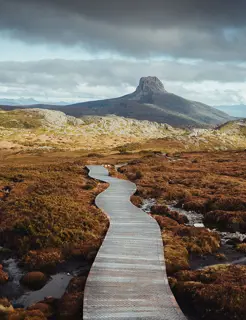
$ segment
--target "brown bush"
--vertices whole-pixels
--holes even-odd
[[[224,265],[218,265],[214,267],[209,267],[202,270],[194,271],[182,271],[175,274],[176,280],[172,282],[174,291],[179,300],[185,302],[186,306],[188,303],[194,312],[194,309],[203,319],[210,320],[229,320],[233,319],[238,320],[243,320],[246,312],[246,276],[246,266]]]
[[[215,210],[217,211],[212,211],[205,213],[204,218],[204,222],[208,224],[215,225],[221,229],[234,232],[238,231],[242,232],[246,232],[246,211],[231,211]]]
[[[238,251],[246,254],[246,243],[241,243],[243,244],[238,244],[236,247],[236,248]]]
[[[135,206],[140,207],[141,207],[142,203],[142,201],[141,197],[134,195],[132,196],[131,197],[131,201]]]
[[[39,310],[19,310],[17,309],[16,311],[10,314],[9,313],[8,320],[47,320],[47,319],[43,313]]]
[[[8,185],[12,188],[8,196],[4,201],[0,201],[0,245],[11,249],[22,257],[26,265],[30,262],[30,268],[38,269],[43,268],[45,263],[48,263],[48,267],[53,266],[65,258],[69,257],[69,253],[63,254],[64,249],[71,245],[74,247],[82,247],[86,243],[91,242],[99,247],[108,226],[108,219],[94,204],[95,196],[107,187],[89,179],[86,169],[82,170],[84,164],[80,161],[65,162],[61,159],[57,159],[56,164],[22,164],[18,165],[14,164],[0,164],[2,167],[0,175],[0,185]],[[17,181],[16,177],[22,177]],[[37,257],[39,253],[42,259]],[[86,186],[84,190],[82,186]]]
[[[184,224],[189,222],[188,218],[184,215],[178,213],[177,211],[171,210],[166,206],[164,205],[156,205],[151,208],[151,213],[157,215],[166,216],[176,221],[181,224]]]
[[[189,254],[182,241],[180,237],[174,237],[172,231],[168,231],[163,233],[164,253],[166,266],[166,270],[168,275],[171,275],[180,270],[190,269],[189,262]]]
[[[41,272],[29,272],[21,278],[20,282],[24,285],[30,289],[37,290],[41,289],[47,282],[48,281],[48,277],[44,274]]]
[[[62,262],[63,260],[62,252],[58,249],[43,249],[45,250],[33,251],[29,251],[28,254],[23,257],[22,261],[25,266],[26,266],[31,270],[38,270],[51,271],[55,268],[57,264]]]
[[[7,282],[9,278],[8,274],[2,270],[3,268],[3,267],[0,263],[0,285],[1,285]]]

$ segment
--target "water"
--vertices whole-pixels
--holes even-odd
[[[203,215],[198,213],[194,211],[187,211],[181,208],[176,208],[176,203],[174,204],[168,205],[168,207],[170,210],[174,210],[181,214],[185,215],[189,220],[189,222],[187,225],[198,227],[206,227],[203,222]],[[222,232],[219,230],[215,228],[211,230],[220,234],[221,240],[222,245],[223,245],[230,239],[238,239],[242,242],[245,238],[246,240],[246,234],[245,234],[238,232],[230,233],[232,232]]]
[[[25,309],[29,306],[45,299],[46,297],[51,296],[54,298],[61,298],[62,296],[65,292],[68,285],[70,281],[73,277],[71,274],[62,273],[58,273],[57,275],[51,276],[51,278],[49,282],[41,289],[37,291],[30,292],[26,292],[21,296],[17,299],[13,299],[12,302],[13,305],[22,305]]]
[[[237,251],[232,245],[227,245],[227,241],[231,239],[238,239],[242,242],[246,238],[246,234],[243,234],[239,232],[232,233],[230,232],[222,232],[216,228],[210,231],[216,232],[220,235],[221,239],[221,246],[218,251],[219,254],[223,254],[226,258],[224,261],[219,259],[216,255],[208,255],[200,257],[194,256],[196,257],[191,257],[190,264],[192,269],[200,269],[204,267],[219,264],[237,264],[246,265],[246,259],[245,255]],[[181,214],[184,214],[189,219],[189,223],[187,225],[198,227],[206,227],[203,222],[203,215],[192,211],[187,211],[181,208],[175,207],[175,203],[167,206],[170,210],[174,210]],[[206,229],[210,230],[209,228]]]
[[[173,204],[167,205],[170,210],[175,211],[176,211],[181,214],[186,216],[189,220],[189,223],[186,224],[190,226],[200,227],[204,227],[203,220],[203,215],[193,211],[187,211],[181,208],[177,208],[175,205],[177,204],[175,203]]]
[[[245,240],[243,239],[246,239],[246,234],[243,234],[239,232],[232,233],[230,232],[222,232],[218,231],[221,236],[222,240],[223,245],[224,244],[230,239],[239,239],[241,242]]]
[[[227,264],[225,263],[246,265],[246,258],[244,254],[239,252],[235,249],[233,245],[228,245],[227,241],[231,239],[238,239],[242,242],[246,238],[246,234],[238,232],[233,233],[229,232],[222,232],[218,229],[214,229],[210,231],[216,232],[220,235],[221,239],[221,246],[219,250],[218,249],[218,254],[222,254],[226,256],[226,260],[221,260],[213,254],[208,255],[199,257],[200,256],[191,256],[190,263],[191,269],[196,270],[208,266],[218,264]],[[177,208],[175,202],[166,206],[172,211],[176,211],[181,214],[186,216],[189,221],[186,225],[198,227],[196,228],[206,227],[203,222],[203,215],[194,211],[187,211],[182,208]],[[151,207],[156,204],[156,199],[144,199],[141,208],[144,212],[151,213]],[[206,229],[211,230],[209,228]]]
[[[47,284],[41,289],[36,291],[32,291],[20,285],[20,280],[22,276],[27,272],[18,266],[18,260],[11,258],[2,262],[4,269],[9,275],[9,281],[5,284],[0,286],[0,296],[8,298],[14,306],[22,307],[26,308],[33,304],[38,302],[44,300],[45,297],[51,296],[58,299],[62,297],[65,292],[68,285],[71,279],[75,276],[88,273],[90,267],[87,262],[76,260],[71,260],[64,263],[57,267],[57,273],[51,276]]]
[[[12,258],[5,260],[2,262],[3,266],[3,270],[8,273],[9,277],[9,281],[5,284],[0,286],[0,296],[6,297],[9,298],[16,298],[20,296],[25,292],[24,288],[20,285],[19,281],[24,274],[23,270],[22,270],[18,267],[17,260]]]
[[[156,200],[154,199],[143,199],[141,207],[141,209],[145,212],[149,214],[151,211],[151,207],[155,205],[156,204]]]

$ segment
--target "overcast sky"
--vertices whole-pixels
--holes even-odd
[[[133,91],[137,85],[140,77],[150,75],[159,77],[163,82],[166,90],[185,97],[212,105],[246,103],[246,21],[245,17],[246,7],[245,0],[125,0],[0,0],[0,98],[32,97],[40,101],[84,101],[119,96]]]

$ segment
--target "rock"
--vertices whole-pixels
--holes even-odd
[[[34,290],[38,290],[42,288],[47,283],[48,279],[48,278],[44,273],[40,272],[36,271],[38,272],[30,272],[23,276],[20,281],[21,283],[29,288]]]
[[[13,307],[8,300],[9,299],[3,298],[1,298],[0,301],[0,319],[2,319],[1,315],[15,311],[14,310],[14,308]]]
[[[205,227],[203,223],[196,223],[195,222],[194,227],[199,228],[204,228]]]
[[[166,91],[163,84],[157,77],[153,77],[149,76],[150,77],[142,77],[139,82],[139,85],[136,90],[135,94],[138,96],[147,95],[150,93],[156,93],[160,92],[165,93]]]
[[[71,116],[67,116],[64,112],[54,110],[42,109],[35,108],[31,108],[29,109],[23,109],[23,112],[33,114],[38,116],[41,117],[41,122],[44,127],[50,127],[55,128],[53,127],[59,128],[64,127],[67,125],[71,125],[75,126],[84,124],[84,121],[80,119]]]
[[[1,285],[7,282],[9,278],[8,274],[2,270],[3,268],[3,267],[0,263],[0,283]]]

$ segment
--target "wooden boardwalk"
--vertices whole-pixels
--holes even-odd
[[[121,319],[148,320],[185,320],[185,317],[179,308],[168,284],[163,253],[163,246],[159,227],[154,219],[140,209],[134,206],[130,201],[130,196],[136,191],[136,185],[131,182],[114,178],[109,176],[107,169],[101,166],[88,166],[90,177],[106,182],[110,184],[109,188],[96,197],[96,205],[106,213],[110,219],[110,227],[93,265],[87,280],[84,296],[84,300],[83,319],[88,320],[104,319],[113,320]]]

